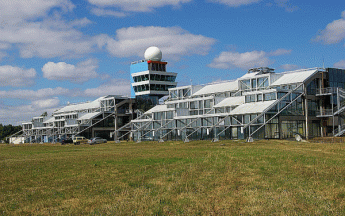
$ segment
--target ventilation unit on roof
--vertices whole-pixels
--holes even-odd
[[[261,74],[270,73],[274,73],[274,69],[273,68],[265,67],[260,67],[256,68],[252,68],[248,70],[248,74],[249,73],[259,72]]]

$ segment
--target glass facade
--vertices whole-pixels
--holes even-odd
[[[345,88],[345,71],[344,69],[328,68],[327,68],[329,79],[328,77],[329,82],[329,86],[332,87],[336,87]]]
[[[147,115],[152,120],[145,129],[146,134],[142,131],[135,131],[137,139],[147,138],[148,134],[152,140],[167,139],[244,139],[250,136],[256,139],[275,139],[294,138],[297,133],[303,136],[316,137],[321,135],[323,125],[319,117],[321,102],[333,104],[339,98],[327,97],[320,97],[316,94],[321,82],[321,73],[315,73],[319,69],[312,69],[284,73],[280,75],[262,74],[245,75],[246,79],[241,78],[236,81],[237,89],[231,90],[224,87],[220,91],[216,91],[208,86],[205,91],[198,91],[204,86],[192,86],[188,86],[170,89],[166,107],[162,106],[162,110]],[[335,82],[333,78],[334,85],[344,82],[340,79]],[[209,84],[218,89],[218,84]],[[280,79],[286,75],[286,79]],[[343,101],[345,101],[345,91]],[[325,73],[324,69],[320,72]]]

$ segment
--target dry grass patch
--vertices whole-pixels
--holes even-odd
[[[255,215],[298,215],[305,214],[328,215],[345,215],[345,145],[341,143],[301,143],[278,140],[263,140],[252,143],[228,140],[215,143],[207,141],[195,141],[188,143],[170,141],[164,143],[150,142],[134,143],[130,142],[116,144],[111,142],[100,145],[63,145],[42,144],[32,145],[0,145],[0,195],[0,215],[49,215],[53,214],[84,215],[230,215],[236,214]]]

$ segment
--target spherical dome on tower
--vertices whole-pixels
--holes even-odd
[[[160,49],[157,47],[154,46],[147,48],[144,54],[145,61],[146,60],[161,61],[162,57],[162,53]]]

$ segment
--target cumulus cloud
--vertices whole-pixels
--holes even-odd
[[[262,0],[208,0],[208,1],[217,3],[224,4],[231,7],[239,7],[239,6],[252,4],[260,2]]]
[[[345,11],[343,11],[341,15],[342,15],[342,18],[338,20],[336,20],[328,24],[325,29],[320,32],[314,39],[316,41],[321,42],[325,44],[335,44],[340,42],[344,40],[345,38]]]
[[[185,30],[179,27],[167,27],[147,26],[149,27],[140,26],[138,27],[121,28],[116,31],[116,38],[114,39],[106,35],[101,35],[97,37],[97,42],[100,47],[105,46],[111,54],[117,57],[123,57],[138,56],[142,58],[147,47],[152,46],[157,46],[163,51],[163,58],[166,57],[174,59],[178,59],[184,56],[193,54],[204,55],[208,54],[211,47],[215,42],[215,39],[206,37],[205,36],[192,34]]]
[[[91,10],[91,14],[92,13],[97,16],[110,16],[119,17],[123,17],[127,16],[127,14],[123,12],[120,12],[107,9],[99,8],[92,8]]]
[[[121,79],[113,79],[108,82],[103,84],[96,88],[92,88],[84,90],[83,93],[85,96],[92,97],[98,97],[106,95],[130,95],[131,90],[131,86],[129,80]]]
[[[271,56],[277,56],[289,54],[293,51],[292,50],[280,49],[273,51],[268,54]]]
[[[268,53],[263,51],[254,51],[242,53],[236,52],[223,52],[217,57],[208,65],[209,67],[223,69],[236,68],[240,68],[245,70],[248,69],[255,67],[262,67],[270,65],[274,63],[274,60],[273,60],[268,57],[273,56],[275,56],[289,54],[291,51],[283,49],[279,49],[275,51],[273,51]]]
[[[60,87],[56,87],[58,88],[47,88],[36,90],[20,89],[9,91],[0,91],[0,98],[20,99],[27,100],[33,100],[44,99],[55,96],[71,96],[80,95],[80,90],[76,89],[72,90]]]
[[[70,26],[75,27],[84,27],[93,23],[93,22],[85,17],[81,19],[74,20],[70,22]]]
[[[288,71],[295,70],[300,68],[300,66],[292,64],[283,64],[285,65],[281,65],[280,68],[286,71]]]
[[[10,25],[0,28],[0,36],[1,34],[0,42],[11,44],[16,44],[19,49],[21,57],[26,58],[30,58],[36,56],[44,58],[49,58],[61,56],[66,57],[71,57],[80,56],[84,54],[92,52],[95,42],[93,38],[86,36],[81,32],[73,28],[77,25],[84,25],[89,22],[86,20],[78,20],[75,22],[67,23],[61,20],[48,20],[41,22],[27,22],[15,25],[15,26]]]
[[[338,68],[344,68],[345,70],[345,60],[340,60],[342,61],[336,62],[333,66],[333,67]]]
[[[129,80],[119,79],[113,79],[100,85],[99,87],[82,90],[83,89],[68,89],[60,87],[54,88],[48,88],[36,90],[25,90],[21,89],[6,91],[0,91],[0,98],[4,99],[21,100],[21,104],[16,106],[0,104],[0,122],[4,124],[13,124],[15,125],[20,124],[24,121],[30,121],[32,117],[39,116],[44,112],[51,113],[57,109],[61,108],[60,100],[58,97],[62,96],[65,98],[82,98],[84,102],[86,97],[93,99],[106,95],[130,95],[130,84]],[[30,103],[28,104],[22,104],[23,103]]]
[[[132,1],[124,0],[88,0],[90,4],[98,7],[91,10],[92,13],[98,16],[108,16],[123,17],[129,14],[123,12],[152,12],[156,8],[167,6],[179,7],[181,4],[186,3],[192,0],[130,0]]]
[[[42,113],[46,112],[50,114],[57,109],[56,108],[58,105],[54,99],[50,99],[51,103],[52,104],[57,105],[54,107],[45,107],[44,103],[46,102],[40,101],[42,102],[36,102],[32,104],[28,104],[16,106],[8,106],[10,105],[2,106],[0,108],[0,122],[3,124],[21,125],[21,123],[31,121],[32,117],[36,117],[41,115]],[[49,106],[49,102],[45,103]]]
[[[11,86],[16,87],[29,86],[34,84],[35,82],[36,74],[36,70],[32,68],[30,69],[26,69],[18,67],[16,67],[8,65],[3,65],[5,66],[0,66],[0,78],[1,76],[0,82],[0,86]]]
[[[61,19],[61,13],[70,12],[75,7],[70,0],[43,0],[27,1],[13,0],[11,1],[0,1],[0,49],[4,49],[3,44],[9,48],[12,43],[15,47],[19,48],[20,56],[24,58],[29,58],[37,56],[42,58],[63,57],[71,57],[80,56],[92,52],[95,45],[93,38],[85,35],[82,32],[75,29],[77,27],[83,27],[92,23],[91,21],[85,18],[74,20],[67,22]]]
[[[68,64],[64,62],[55,63],[53,62],[49,62],[44,65],[42,69],[43,74],[43,78],[44,77],[50,80],[60,80],[58,81],[67,80],[76,83],[81,83],[93,78],[97,77],[98,75],[96,71],[98,65],[97,61],[93,59],[90,59],[83,62],[81,62],[76,65]]]
[[[293,12],[298,10],[299,8],[296,6],[294,6],[289,3],[289,0],[275,0],[275,3],[280,7],[284,8],[285,10],[285,11],[289,12]]]
[[[35,19],[44,16],[46,16],[49,11],[53,8],[58,8],[64,11],[71,11],[75,7],[70,0],[40,0],[30,1],[14,0],[9,1],[0,1],[0,12],[1,16],[0,17],[1,23],[15,23],[30,19]]]
[[[37,100],[32,102],[32,106],[39,109],[46,108],[55,108],[60,104],[60,100],[57,98],[50,98],[52,99]]]

